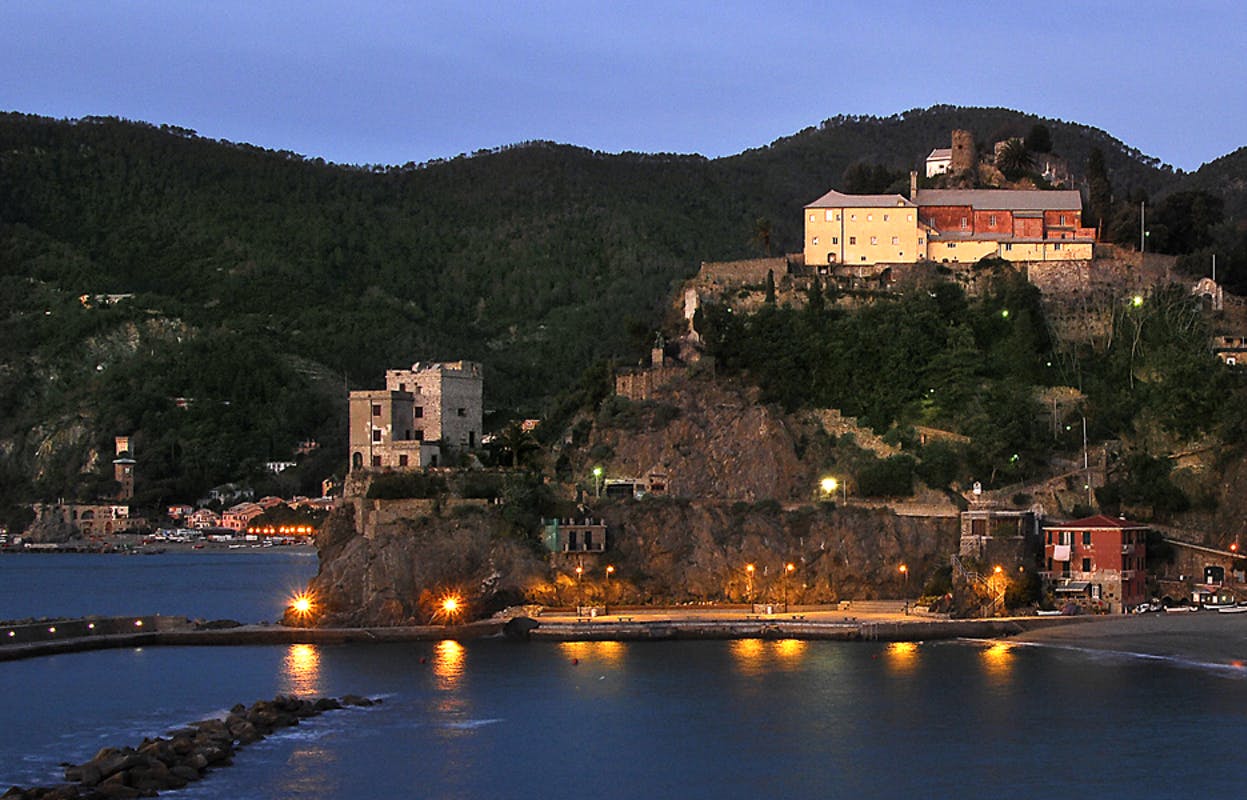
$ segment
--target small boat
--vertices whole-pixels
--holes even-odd
[[[1187,606],[1170,606],[1165,608],[1165,613],[1195,612],[1199,610],[1198,606],[1189,605]]]
[[[1247,613],[1247,606],[1243,605],[1235,605],[1233,606],[1225,606],[1217,608],[1217,612],[1223,614],[1228,614]]]

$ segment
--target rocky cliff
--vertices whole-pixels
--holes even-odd
[[[321,565],[309,588],[316,598],[320,625],[402,625],[438,621],[442,599],[453,594],[467,603],[463,616],[480,616],[516,604],[758,602],[823,603],[842,599],[916,596],[925,577],[944,564],[957,547],[957,520],[898,516],[888,509],[815,502],[814,491],[830,440],[815,415],[792,417],[757,402],[754,391],[708,377],[686,377],[670,382],[645,403],[609,400],[594,418],[581,442],[563,452],[575,475],[589,475],[596,464],[609,476],[638,477],[657,469],[669,477],[668,495],[621,499],[585,497],[575,516],[601,516],[608,524],[608,548],[603,554],[546,554],[504,505],[466,505],[440,501],[386,501],[357,498],[336,512],[318,538]]]

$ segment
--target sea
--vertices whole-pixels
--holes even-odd
[[[167,797],[184,799],[527,798],[1177,798],[1244,795],[1243,756],[1247,733],[1247,681],[1243,671],[1175,661],[979,641],[896,643],[765,641],[526,643],[490,640],[325,646],[145,647],[52,656],[0,663],[0,786],[54,784],[64,762],[83,762],[104,746],[130,745],[188,722],[221,715],[231,706],[290,693],[306,696],[361,694],[383,699],[376,707],[332,711],[241,750],[232,764]],[[0,557],[0,618],[87,613],[163,613],[254,621],[277,617],[274,596],[311,577],[316,560],[305,555],[264,552],[253,555],[170,554],[154,556],[25,555]]]

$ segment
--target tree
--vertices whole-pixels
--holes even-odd
[[[1087,176],[1089,196],[1089,208],[1087,217],[1098,227],[1101,238],[1107,238],[1106,221],[1110,218],[1112,210],[1112,186],[1108,176],[1102,151],[1097,147],[1091,150],[1087,164]]]
[[[770,219],[765,217],[760,217],[755,220],[754,229],[753,241],[763,248],[767,257],[771,257],[772,249],[773,226]]]
[[[996,157],[996,165],[1008,180],[1016,180],[1020,178],[1032,169],[1034,165],[1033,157],[1022,140],[1014,138],[1004,143]]]
[[[776,301],[776,288],[773,270],[768,269],[765,284],[765,296],[764,301],[768,304],[773,305]]]
[[[1052,150],[1052,144],[1050,132],[1045,125],[1038,123],[1032,127],[1025,140],[1026,149],[1035,153],[1050,153]]]

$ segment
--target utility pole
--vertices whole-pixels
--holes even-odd
[[[1146,201],[1142,201],[1141,204],[1140,229],[1140,252],[1142,255],[1145,251],[1146,234],[1145,231],[1145,213]]]

